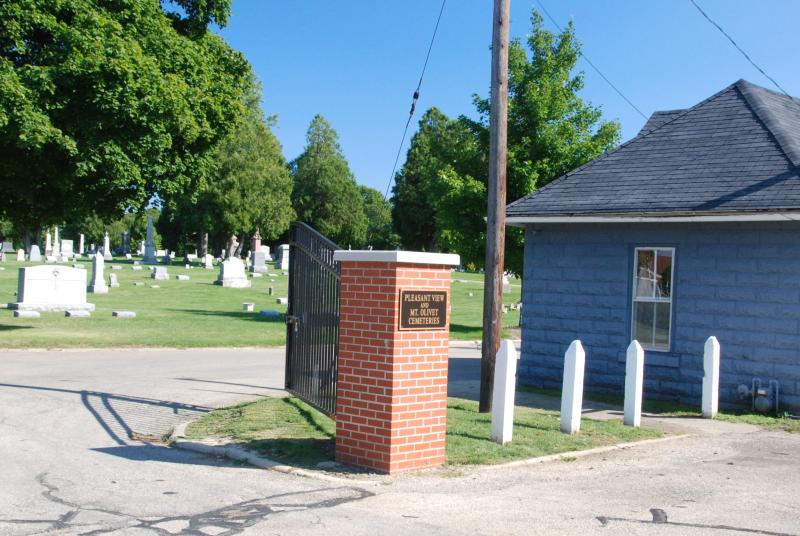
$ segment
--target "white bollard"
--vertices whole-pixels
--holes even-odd
[[[516,371],[517,363],[517,352],[511,340],[503,340],[496,357],[492,404],[492,427],[491,436],[492,440],[502,445],[510,443],[512,439],[513,428]]]
[[[626,362],[625,392],[624,397],[624,424],[628,426],[639,427],[641,423],[642,391],[643,379],[644,357],[644,351],[638,341],[633,340],[627,349]]]
[[[704,347],[704,375],[702,385],[702,416],[705,418],[713,418],[717,415],[718,409],[719,376],[720,370],[720,345],[716,337],[712,336],[706,340]]]
[[[560,429],[563,433],[574,434],[580,430],[585,359],[585,353],[580,340],[575,340],[570,344],[565,356],[562,391]]]

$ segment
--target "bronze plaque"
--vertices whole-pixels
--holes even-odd
[[[400,290],[400,321],[399,330],[406,330],[445,329],[447,325],[448,291],[420,289],[422,290]]]

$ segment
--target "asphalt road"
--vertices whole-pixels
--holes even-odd
[[[236,465],[222,460],[132,440],[129,435],[161,435],[176,423],[214,408],[250,398],[282,392],[283,350],[256,350],[168,350],[0,351],[0,534],[211,534],[414,534],[725,534],[800,535],[800,437],[782,433],[767,433],[752,427],[720,423],[672,422],[672,427],[693,430],[689,437],[565,461],[514,467],[437,471],[382,480],[377,485],[361,481],[329,482]],[[474,386],[477,352],[462,348],[452,350],[452,391],[467,395]]]

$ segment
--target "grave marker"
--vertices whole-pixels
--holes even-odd
[[[85,270],[62,266],[39,265],[20,268],[19,273],[17,295],[18,302],[8,304],[7,308],[19,310],[54,311],[64,311],[68,309],[77,309],[94,310],[95,305],[86,302],[87,275]]]

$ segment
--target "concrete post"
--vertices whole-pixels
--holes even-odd
[[[638,341],[633,340],[627,349],[626,364],[625,392],[624,399],[624,424],[628,426],[639,427],[641,423],[642,389],[643,382],[644,352]]]
[[[712,336],[706,340],[704,347],[704,375],[702,385],[702,416],[705,418],[714,418],[718,411],[718,397],[719,383],[720,361],[720,345],[716,337]]]
[[[496,367],[494,379],[492,407],[492,429],[491,434],[492,440],[502,445],[510,443],[512,439],[513,428],[516,371],[517,363],[517,354],[513,342],[509,340],[503,340],[496,357]]]
[[[574,434],[580,430],[585,359],[585,353],[580,340],[574,340],[569,347],[565,355],[562,391],[560,428],[563,433]]]

